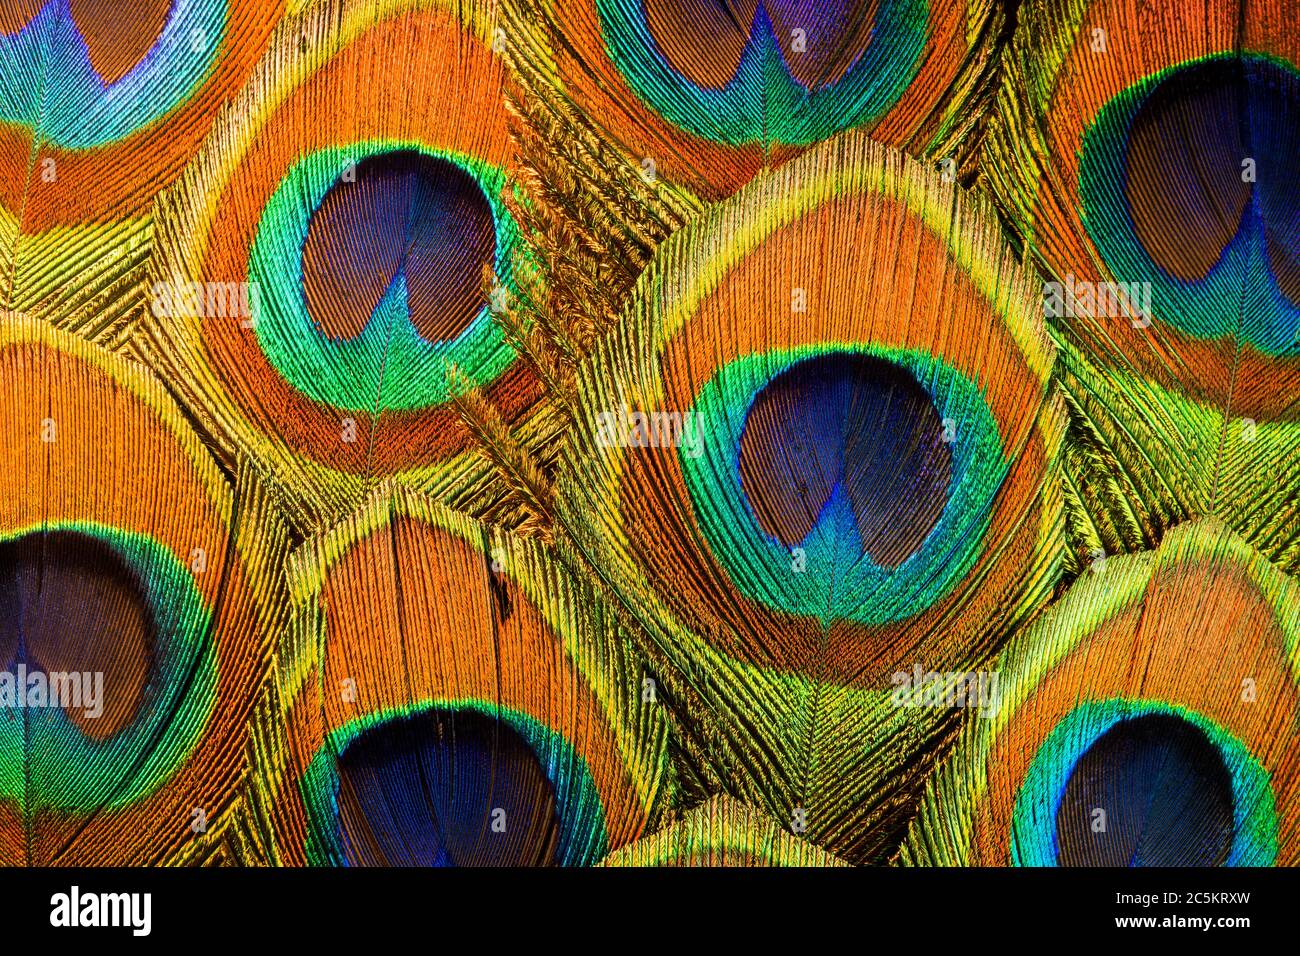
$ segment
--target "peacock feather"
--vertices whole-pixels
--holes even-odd
[[[877,3],[765,0],[672,2],[668,0],[511,0],[505,7],[519,13],[509,30],[529,36],[525,55],[569,104],[606,131],[635,165],[714,200],[728,196],[762,169],[850,127],[868,129],[881,141],[917,153],[952,158],[954,175],[975,130],[994,74],[995,49],[1005,16],[1001,5],[985,0],[883,0]]]
[[[724,795],[715,797],[683,814],[680,818],[655,833],[610,854],[599,865],[606,867],[652,867],[675,866],[710,867],[843,867],[844,862],[791,834],[777,821],[750,806]]]
[[[347,513],[374,483],[394,474],[432,492],[489,494],[487,476],[453,400],[463,390],[479,388],[508,425],[532,409],[541,393],[535,378],[517,356],[491,311],[517,293],[518,228],[506,203],[510,143],[501,96],[502,64],[488,45],[483,7],[430,2],[376,4],[339,1],[322,4],[284,23],[242,97],[226,112],[181,182],[158,202],[157,251],[151,269],[153,308],[139,345],[149,361],[210,419],[222,453],[245,452],[268,464],[295,524],[306,530]],[[498,276],[491,295],[484,288],[484,269]]]
[[[403,0],[0,0],[0,724],[0,865],[487,866],[1300,865],[1300,380],[1299,37],[1293,0]]]
[[[1288,4],[1219,0],[1198,6],[1166,0],[1148,3],[1031,1],[1023,5],[986,153],[986,178],[1030,252],[1054,284],[1044,294],[1052,328],[1064,347],[1060,379],[1076,422],[1068,490],[1079,553],[1152,548],[1166,528],[1192,515],[1217,515],[1289,571],[1297,565],[1297,495],[1300,296],[1296,259],[1300,244],[1295,188],[1300,108],[1300,49]]]
[[[505,92],[515,150],[514,165],[521,200],[512,206],[543,286],[538,295],[529,287],[502,315],[506,325],[521,329],[513,338],[523,356],[537,366],[551,400],[572,418],[572,365],[616,322],[636,281],[660,242],[700,213],[703,203],[692,193],[625,161],[618,143],[594,121],[576,109],[554,81],[544,40],[529,10],[513,3],[503,9],[493,45],[502,49],[510,69]]]
[[[93,339],[117,345],[146,304],[140,283],[149,251],[152,200],[193,157],[221,104],[246,82],[284,8],[284,0],[138,0],[126,5],[104,0],[16,0],[0,9],[0,260],[0,307],[51,320]]]
[[[1000,707],[986,719],[968,721],[950,761],[933,778],[899,859],[906,864],[1077,866],[1184,865],[1296,865],[1300,852],[1300,761],[1294,743],[1300,722],[1300,589],[1218,519],[1202,519],[1174,528],[1154,552],[1110,558],[1075,583],[1063,599],[1009,645],[998,663]]]
[[[287,544],[279,519],[251,469],[243,466],[234,485],[216,465],[161,384],[144,370],[37,320],[7,314],[0,326],[0,434],[5,444],[0,531],[0,804],[0,864],[132,865],[199,861],[221,852],[221,835],[242,777],[248,719],[266,673],[271,639],[284,615],[277,575]]]
[[[304,543],[289,565],[293,618],[278,656],[276,680],[261,713],[262,740],[250,805],[266,808],[256,842],[281,864],[414,865],[587,865],[642,835],[656,818],[667,791],[665,722],[615,619],[590,586],[567,575],[543,545],[484,527],[398,485],[380,489],[339,526]]]
[[[899,670],[973,668],[1050,593],[1059,556],[1059,503],[1053,471],[1065,422],[1048,386],[1053,356],[1030,285],[979,205],[969,203],[931,171],[857,133],[839,137],[758,179],[661,246],[617,329],[579,373],[580,415],[558,482],[557,525],[635,617],[704,764],[729,789],[849,860],[880,859],[902,835],[907,799],[956,722],[953,712],[892,707],[890,681]]]

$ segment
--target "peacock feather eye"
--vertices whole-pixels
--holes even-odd
[[[746,357],[722,368],[703,388],[689,413],[698,430],[700,455],[686,448],[681,469],[704,535],[742,592],[775,608],[825,619],[880,623],[908,617],[942,597],[969,570],[989,516],[989,495],[1006,475],[1007,465],[992,417],[972,380],[931,355],[915,349],[839,352],[824,346]],[[883,595],[908,591],[920,587],[912,602],[894,602]],[[804,572],[792,581],[789,571],[794,550]],[[966,434],[955,442],[959,419]]]
[[[943,421],[929,394],[901,366],[866,355],[828,353],[794,363],[755,393],[741,428],[737,462],[743,498],[765,536],[791,549],[809,542],[809,537],[834,510],[860,543],[860,554],[877,566],[895,570],[918,551],[938,523],[948,497],[952,474],[952,451],[943,438]]]
[[[556,94],[577,104],[636,164],[651,161],[653,172],[708,199],[725,198],[763,169],[845,129],[864,128],[881,141],[914,152],[951,156],[978,114],[992,42],[1004,15],[996,4],[919,0],[836,0],[830,3],[807,0],[584,0],[578,3],[539,4],[537,22],[527,21],[520,27],[537,47],[521,49],[532,71],[541,61],[554,60]]]
[[[348,865],[509,866],[548,866],[562,861],[572,848],[560,838],[566,824],[575,825],[556,805],[555,790],[526,734],[538,732],[522,721],[522,732],[507,721],[471,709],[447,711],[429,711],[380,723],[358,734],[338,756],[338,835]],[[539,736],[543,754],[550,742]],[[503,825],[492,830],[493,817]]]
[[[283,0],[144,0],[127,4],[101,0],[21,0],[0,10],[0,169],[0,261],[7,277],[1,307],[50,319],[89,338],[117,346],[145,304],[137,288],[152,236],[151,203],[159,191],[172,184],[198,149],[222,103],[246,83],[283,13]]]
[[[140,351],[214,420],[222,453],[246,452],[268,463],[283,488],[291,521],[306,532],[353,510],[371,485],[395,475],[424,490],[459,501],[489,477],[452,402],[453,369],[458,389],[477,388],[514,425],[534,412],[542,391],[506,341],[493,309],[517,299],[516,268],[523,255],[509,202],[514,186],[505,173],[511,150],[501,89],[503,66],[486,41],[486,11],[432,7],[354,10],[336,19],[312,10],[287,23],[277,46],[181,184],[166,197],[150,281],[156,303],[141,337]],[[286,57],[299,65],[290,72],[279,67]]]
[[[211,627],[211,613],[194,587],[193,576],[175,556],[147,536],[125,534],[109,526],[45,526],[19,533],[0,544],[0,571],[4,576],[5,623],[0,626],[0,662],[8,674],[72,674],[81,687],[69,702],[25,714],[16,708],[5,715],[1,763],[7,770],[0,792],[31,810],[79,810],[99,804],[115,810],[153,792],[192,747],[215,702],[215,661],[206,636]],[[132,775],[133,758],[161,738],[168,719],[183,714],[175,732],[150,755],[156,768]],[[31,753],[44,756],[25,774],[24,760]],[[14,692],[6,703],[17,708]]]
[[[112,665],[119,666],[94,719],[71,703],[60,710],[82,736],[95,740],[108,739],[136,718],[149,679],[158,635],[155,614],[139,575],[122,553],[100,534],[78,530],[31,530],[0,542],[0,610],[0,664],[12,674],[18,665],[30,665],[33,671],[104,672]],[[75,645],[63,646],[73,629],[69,624],[89,608],[91,621]],[[12,687],[7,706],[16,706]]]
[[[1300,818],[1297,753],[1287,742],[1298,722],[1300,595],[1295,584],[1222,523],[1208,518],[1173,529],[1153,554],[1119,556],[1075,582],[1058,603],[1009,644],[997,664],[1000,703],[995,713],[967,723],[946,768],[932,779],[899,860],[912,865],[1209,866],[1295,865]]]
[[[1231,861],[1268,862],[1251,856],[1262,848],[1235,844],[1237,803],[1257,809],[1265,819],[1273,805],[1265,773],[1236,743],[1184,716],[1157,708],[1136,708],[1112,723],[1092,713],[1074,712],[1068,720],[1099,720],[1091,732],[1097,736],[1075,756],[1074,767],[1059,786],[1053,842],[1057,866],[1219,866]],[[1020,843],[1012,853],[1023,863],[1033,863],[1039,834],[1026,832],[1023,850]],[[1211,736],[1219,736],[1230,751],[1225,756]],[[1242,783],[1235,787],[1229,761],[1238,771]],[[1102,825],[1109,838],[1097,839]],[[1106,817],[1093,813],[1101,808]],[[1042,754],[1044,764],[1052,757]],[[1068,739],[1068,729],[1059,734]]]
[[[35,320],[9,315],[0,331],[0,426],[7,464],[0,481],[6,504],[0,514],[0,861],[33,865],[133,865],[200,862],[216,852],[240,784],[248,713],[265,677],[264,650],[281,614],[272,571],[285,552],[284,532],[259,483],[240,462],[237,487],[231,486],[160,382],[135,365]]]
[[[445,368],[454,364],[477,386],[491,385],[514,357],[493,318],[481,285],[484,266],[496,271],[508,295],[515,292],[512,269],[516,229],[499,196],[505,183],[502,171],[475,160],[388,144],[360,144],[314,154],[293,168],[268,202],[250,252],[249,283],[259,290],[255,337],[266,360],[294,391],[321,406],[369,417],[444,405],[450,396]]]
[[[835,84],[861,60],[878,25],[877,3],[843,2],[815,5],[808,2],[767,3],[756,0],[738,3],[692,2],[678,4],[649,0],[636,9],[620,9],[616,2],[597,5],[609,34],[617,32],[613,25],[619,16],[643,17],[655,49],[676,73],[700,88],[722,90],[735,80],[750,47],[767,45],[778,54],[786,74],[809,92]]]
[[[765,175],[661,245],[616,329],[580,371],[578,432],[561,463],[557,522],[644,627],[643,651],[664,673],[683,723],[732,792],[852,862],[886,858],[901,837],[906,798],[959,719],[956,710],[895,707],[890,682],[897,672],[976,670],[1020,616],[1043,601],[1057,553],[1051,471],[1061,437],[1062,413],[1046,387],[1053,357],[1028,285],[984,217],[935,174],[857,134],[846,134]],[[869,789],[880,802],[858,800]]]
[[[421,338],[433,344],[456,339],[484,311],[479,278],[482,267],[508,257],[496,255],[496,224],[490,187],[485,191],[472,174],[450,159],[425,155],[411,149],[369,155],[357,167],[355,180],[333,184],[312,215],[303,247],[303,283],[308,312],[317,328],[331,339],[350,339],[360,334],[396,281],[402,280],[410,323]]]
[[[590,864],[643,834],[657,816],[665,767],[665,726],[653,693],[647,694],[622,630],[591,586],[568,576],[548,548],[487,529],[404,488],[389,486],[333,530],[308,541],[290,565],[295,610],[274,692],[265,705],[259,725],[278,742],[272,751],[297,755],[287,768],[273,763],[254,768],[256,801],[276,808],[275,859],[288,864],[482,866]]]
[[[1184,64],[1127,88],[1103,107],[1085,135],[1079,187],[1085,225],[1111,273],[1120,281],[1150,283],[1157,317],[1202,340],[1234,334],[1265,355],[1294,354],[1300,346],[1299,211],[1293,184],[1300,169],[1300,145],[1295,126],[1300,117],[1300,76],[1293,66],[1259,57],[1220,57]],[[1122,192],[1102,184],[1123,181]]]
[[[1274,463],[1295,459],[1300,302],[1297,296],[1296,119],[1300,104],[1300,50],[1282,5],[1251,6],[1220,0],[1195,9],[1169,0],[1135,6],[1111,0],[1024,4],[984,153],[989,185],[1025,244],[1045,269],[1044,308],[1062,346],[1061,384],[1074,414],[1067,499],[1075,555],[1153,548],[1167,529],[1193,516],[1219,516],[1267,555],[1293,568],[1296,475]]]

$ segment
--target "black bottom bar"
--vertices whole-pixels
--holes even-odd
[[[624,943],[674,949],[688,940],[695,951],[716,940],[730,951],[747,938],[769,949],[790,934],[802,942],[884,939],[902,934],[924,940],[1008,942],[1095,938],[1153,940],[1190,934],[1227,942],[1294,932],[1299,881],[1296,870],[878,870],[659,869],[655,870],[0,870],[0,891],[18,938],[41,936],[129,946],[149,942],[255,946],[260,950],[283,944],[397,944],[413,938],[441,946],[475,944],[496,948],[516,942],[564,946],[572,933],[593,949]],[[119,924],[87,928],[86,922]]]

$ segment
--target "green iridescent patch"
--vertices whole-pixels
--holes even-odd
[[[1233,734],[1195,711],[1158,700],[1118,698],[1080,704],[1058,723],[1038,750],[1020,788],[1013,813],[1010,864],[1020,866],[1056,866],[1058,853],[1056,830],[1057,813],[1071,775],[1079,759],[1100,737],[1123,720],[1149,715],[1168,715],[1181,718],[1203,732],[1219,753],[1231,778],[1234,814],[1233,841],[1225,866],[1269,866],[1275,862],[1278,846],[1277,821],[1274,798],[1268,773]]]
[[[700,451],[679,449],[679,460],[698,523],[712,551],[739,591],[771,608],[830,621],[845,620],[877,625],[918,615],[944,596],[965,576],[978,558],[995,496],[1009,468],[995,421],[976,384],[941,360],[920,351],[828,345],[750,355],[727,364],[700,389],[692,412]],[[835,492],[802,546],[802,568],[795,574],[791,549],[762,531],[746,498],[738,469],[739,448],[746,417],[756,395],[779,374],[803,359],[837,353],[866,355],[892,362],[911,374],[930,397],[939,416],[951,430],[951,477],[948,499],[936,526],[914,553],[895,569],[876,565],[864,554],[851,510],[842,491]]]
[[[122,808],[155,792],[178,770],[200,738],[215,705],[218,669],[211,633],[211,610],[206,606],[189,569],[169,549],[150,537],[91,522],[71,522],[22,528],[5,534],[0,540],[10,541],[41,532],[68,531],[92,537],[110,546],[135,576],[151,613],[156,643],[151,649],[151,670],[134,719],[103,741],[89,738],[70,720],[63,707],[26,708],[21,715],[12,710],[0,716],[0,797],[25,805],[28,810],[84,811]],[[28,662],[29,672],[44,662]],[[103,674],[105,685],[116,675]]]
[[[486,304],[468,327],[450,342],[430,342],[421,337],[409,318],[404,275],[399,274],[359,335],[342,341],[324,335],[308,312],[304,294],[302,257],[311,217],[346,166],[383,153],[411,150],[456,164],[477,182],[493,215],[496,234],[495,270],[508,297],[517,293],[512,269],[519,231],[499,196],[506,183],[504,171],[467,155],[434,150],[417,143],[376,141],[323,149],[301,160],[288,172],[264,209],[250,254],[248,280],[258,289],[259,307],[254,332],[267,359],[291,385],[318,403],[364,415],[386,411],[409,411],[438,405],[448,401],[447,367],[454,364],[474,386],[489,386],[516,357]],[[383,402],[376,408],[376,392],[382,372]]]

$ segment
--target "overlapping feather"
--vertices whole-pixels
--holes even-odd
[[[664,715],[627,643],[625,632],[590,585],[565,574],[549,551],[535,542],[487,528],[395,485],[379,491],[341,525],[306,542],[290,562],[293,620],[278,651],[274,681],[257,719],[244,853],[279,864],[588,865],[645,833],[658,818],[669,792]]]
[[[899,860],[912,865],[1295,865],[1300,848],[1300,763],[1295,743],[1300,724],[1300,595],[1297,586],[1217,519],[1187,523],[1171,531],[1155,552],[1111,558],[1076,582],[1064,598],[1011,643],[998,661],[1000,707],[989,718],[969,721],[951,758],[933,777]]]
[[[510,144],[501,92],[504,68],[491,46],[490,11],[484,4],[420,0],[380,3],[331,0],[283,23],[250,84],[225,112],[183,179],[158,202],[159,231],[149,282],[157,300],[136,345],[209,424],[221,453],[247,452],[268,464],[293,523],[305,533],[347,514],[374,485],[392,475],[478,512],[520,521],[479,454],[474,432],[465,424],[455,399],[479,389],[493,409],[472,419],[480,438],[503,432],[492,417],[539,438],[554,431],[534,370],[519,360],[494,312],[504,311],[532,280],[510,205]],[[484,270],[496,277],[485,289]]]
[[[143,369],[34,319],[6,314],[0,322],[0,412],[6,465],[0,519],[0,655],[9,686],[0,720],[0,862],[10,865],[130,865],[193,862],[224,854],[225,830],[242,780],[248,723],[269,663],[270,644],[285,615],[279,574],[288,543],[280,519],[251,466],[243,461],[235,479],[222,472],[160,382]],[[33,688],[36,674],[47,688],[37,697],[15,687]]]
[[[891,704],[891,678],[897,671],[974,669],[1052,592],[1059,555],[1059,500],[1053,477],[1064,420],[1047,384],[1053,356],[1029,284],[985,215],[930,171],[858,134],[844,134],[758,180],[662,245],[616,330],[580,369],[578,419],[559,477],[556,528],[586,573],[600,577],[632,615],[682,728],[684,753],[708,789],[726,788],[850,861],[883,860],[901,835],[915,788],[956,727],[956,711],[900,709]]]
[[[1073,417],[1068,488],[1076,570],[1092,555],[1153,547],[1167,528],[1192,515],[1217,515],[1290,572],[1297,563],[1298,408],[1295,174],[1300,81],[1293,4],[1216,0],[1199,8],[1176,2],[1135,3],[1130,0],[1033,0],[1022,5],[986,150],[985,177],[1029,253],[1056,289],[1044,288],[1050,326],[1064,347],[1061,380]]]

